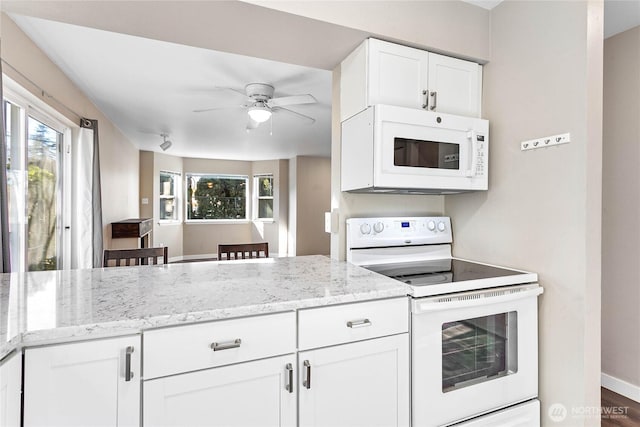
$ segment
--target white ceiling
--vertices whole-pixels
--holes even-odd
[[[604,31],[604,38],[607,38],[619,33],[640,25],[640,0],[605,0]]]
[[[254,160],[289,158],[299,155],[330,156],[331,71],[323,70],[182,45],[25,16],[12,14],[12,18],[21,28],[131,141],[143,150],[160,151],[161,133],[168,133],[173,144],[166,154],[189,157]],[[315,118],[316,122],[311,124],[285,112],[274,114],[273,119],[250,132],[246,131],[247,115],[245,110],[237,107],[244,99],[230,91],[218,90],[214,87],[228,87],[244,90],[244,85],[252,82],[268,83],[275,87],[274,97],[311,93],[319,103],[286,107],[292,110]],[[192,110],[228,106],[233,108],[197,114]]]

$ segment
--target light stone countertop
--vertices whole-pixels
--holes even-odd
[[[289,257],[239,261],[203,262],[148,266],[22,273],[0,274],[0,358],[22,347],[139,333],[151,328],[336,304],[408,295],[409,286],[345,262],[334,261],[324,256]]]

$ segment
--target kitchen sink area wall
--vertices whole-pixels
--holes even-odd
[[[491,123],[489,192],[445,196],[445,212],[451,216],[456,231],[454,251],[458,256],[486,260],[498,260],[518,268],[538,272],[545,293],[540,300],[540,391],[543,425],[600,425],[599,417],[571,413],[586,407],[600,407],[600,251],[602,128],[602,4],[593,2],[516,2],[506,1],[492,10],[491,59],[485,66],[483,114]],[[570,131],[572,138],[570,145],[529,151],[520,151],[520,141]],[[547,415],[550,406],[559,402],[566,407],[568,416],[561,423],[554,423]]]

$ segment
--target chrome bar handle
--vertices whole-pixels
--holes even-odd
[[[303,385],[306,389],[310,389],[311,387],[311,366],[309,360],[305,360],[303,363],[304,368],[305,366],[306,374],[306,379],[303,380]]]
[[[422,94],[424,97],[424,103],[422,104],[422,108],[425,109],[429,108],[428,107],[428,96],[429,98],[428,91],[423,89]]]
[[[134,351],[134,347],[132,346],[128,346],[125,350],[125,381],[128,382],[133,378],[134,374],[131,370],[131,360],[132,354]]]
[[[286,384],[285,388],[289,393],[293,393],[294,389],[294,385],[293,380],[294,382],[293,373],[293,367],[291,363],[287,363],[285,367],[288,373],[288,384]]]
[[[213,342],[210,346],[213,351],[218,351],[236,348],[240,347],[242,342],[240,338],[239,338],[232,341],[222,342],[221,343],[217,342]]]
[[[430,105],[430,110],[435,110],[437,105],[437,92],[435,91],[431,92],[430,91],[430,96],[433,97],[433,101],[431,107]]]
[[[346,323],[347,327],[352,328],[354,328],[367,327],[372,325],[372,322],[368,319],[366,318],[364,319],[349,321]]]

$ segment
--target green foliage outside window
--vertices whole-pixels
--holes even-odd
[[[187,220],[241,220],[246,219],[247,177],[239,176],[195,175],[187,175]]]
[[[257,219],[273,219],[273,175],[261,175],[255,177],[255,181],[257,189]]]

